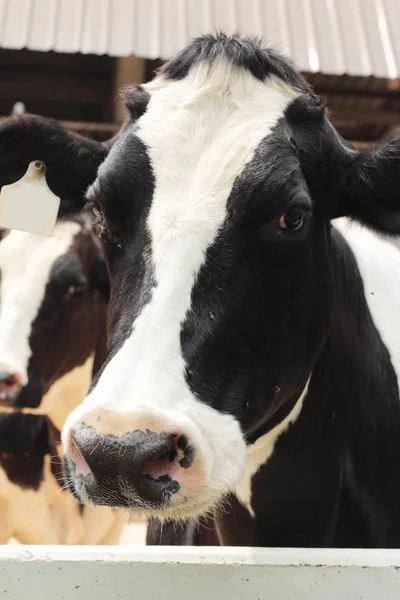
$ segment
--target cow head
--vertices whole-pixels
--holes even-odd
[[[93,362],[99,339],[105,337],[105,312],[107,307],[108,277],[100,245],[91,228],[81,218],[57,223],[53,237],[46,237],[15,231],[8,232],[0,243],[0,403],[4,406],[37,408],[46,394],[67,375],[85,365],[86,392],[90,384]]]
[[[246,459],[246,447],[290,415],[298,415],[314,364],[329,331],[332,302],[330,267],[330,218],[348,215],[380,231],[399,234],[400,144],[398,139],[363,155],[344,143],[330,124],[323,106],[289,61],[256,41],[220,35],[202,37],[165,65],[153,82],[127,92],[128,119],[118,136],[107,146],[85,142],[50,121],[28,116],[11,120],[0,128],[0,174],[5,160],[11,173],[37,158],[46,162],[49,184],[58,195],[76,198],[79,191],[96,213],[111,276],[110,347],[108,360],[85,402],[68,418],[63,437],[71,490],[83,501],[122,506],[165,517],[196,515],[215,505],[239,483]],[[66,202],[63,210],[70,210],[73,204]]]

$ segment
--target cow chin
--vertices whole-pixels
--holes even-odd
[[[243,473],[246,457],[246,445],[239,423],[233,416],[221,413],[194,399],[191,404],[192,410],[179,411],[178,406],[167,411],[139,409],[129,412],[96,406],[87,401],[70,415],[63,432],[65,478],[73,494],[83,503],[124,508],[133,514],[161,519],[179,519],[199,516],[221,507],[227,494],[235,489]]]

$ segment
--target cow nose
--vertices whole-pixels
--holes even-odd
[[[162,504],[181,488],[173,475],[179,467],[178,461],[179,441],[176,435],[169,433],[156,433],[149,430],[144,431],[138,430],[118,437],[114,435],[100,435],[90,427],[85,426],[72,430],[67,450],[68,456],[74,467],[76,477],[80,475],[86,480],[84,484],[100,492],[88,495],[96,497],[101,496],[99,503],[110,504],[110,494],[106,492],[112,492],[111,504],[123,507],[128,507],[138,503],[138,499],[153,506]]]
[[[16,373],[2,370],[0,373],[0,403],[9,405],[13,403],[18,396],[22,388],[22,379],[20,375]]]

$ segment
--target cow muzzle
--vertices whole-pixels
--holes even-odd
[[[239,423],[230,415],[221,413],[198,401],[192,400],[169,406],[163,403],[137,402],[135,408],[114,403],[98,404],[94,394],[71,413],[66,422],[62,435],[65,459],[65,477],[71,491],[83,503],[128,508],[132,513],[163,518],[183,518],[200,515],[217,506],[229,492],[234,489],[242,474],[246,456],[246,447]]]
[[[194,451],[185,436],[166,432],[158,433],[151,431],[134,431],[118,437],[111,435],[102,436],[89,427],[81,427],[72,432],[68,448],[68,459],[76,477],[83,478],[89,497],[91,493],[97,498],[96,486],[105,491],[105,501],[113,491],[114,499],[119,506],[129,507],[136,504],[160,507],[167,504],[172,495],[180,490],[180,470],[190,468],[194,457]],[[107,490],[112,480],[112,490]]]
[[[140,511],[146,510],[151,512],[169,510],[182,499],[182,495],[190,494],[204,477],[204,463],[202,452],[196,452],[197,443],[191,433],[171,426],[158,420],[131,415],[126,416],[107,410],[100,410],[94,415],[70,428],[64,439],[65,463],[66,478],[72,491],[82,500],[105,505],[122,507]]]

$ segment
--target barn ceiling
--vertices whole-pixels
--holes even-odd
[[[11,49],[52,50],[65,53],[78,52],[122,57],[134,54],[146,58],[164,58],[181,48],[194,36],[217,29],[232,33],[238,31],[262,36],[267,43],[278,46],[293,58],[303,71],[336,75],[371,76],[394,79],[400,76],[400,39],[397,26],[400,21],[400,2],[396,0],[0,0],[0,47]]]

